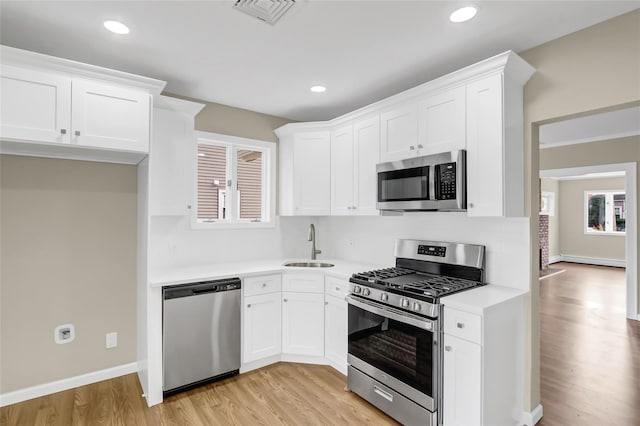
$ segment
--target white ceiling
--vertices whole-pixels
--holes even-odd
[[[70,1],[4,1],[0,3],[0,42],[6,45],[143,75],[167,81],[168,92],[302,121],[330,119],[480,60],[510,49],[519,52],[640,7],[639,1],[478,1],[479,13],[472,21],[462,24],[449,23],[448,16],[462,2],[452,1],[334,1],[300,0],[274,27],[233,9],[234,0],[204,1]],[[131,28],[129,36],[118,36],[107,32],[102,26],[104,20],[120,20]],[[323,94],[313,94],[307,89],[314,84],[325,84],[329,90]]]

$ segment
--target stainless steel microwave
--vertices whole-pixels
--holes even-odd
[[[378,192],[377,197],[377,209],[382,210],[405,211],[466,211],[467,207],[466,190],[466,150],[458,150],[449,152],[378,164],[377,169]]]

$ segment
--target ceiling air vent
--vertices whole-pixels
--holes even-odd
[[[296,0],[237,0],[234,6],[235,9],[273,25],[295,4]]]

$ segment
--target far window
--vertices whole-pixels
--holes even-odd
[[[197,214],[196,223],[205,228],[208,223],[216,226],[225,225],[251,225],[270,223],[274,217],[273,200],[274,196],[273,179],[275,163],[273,143],[199,132],[197,148]]]
[[[626,230],[626,196],[624,191],[618,190],[613,190],[609,191],[585,191],[585,233],[594,235],[613,234],[624,235]]]

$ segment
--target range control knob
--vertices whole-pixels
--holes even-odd
[[[415,311],[419,311],[421,310],[421,306],[420,303],[416,302],[414,302],[413,305],[413,310]]]
[[[380,298],[381,301],[388,301],[388,299],[389,297],[387,293],[381,293]]]
[[[360,286],[356,285],[353,288],[353,293],[357,294],[361,293],[361,289],[362,290]]]
[[[362,290],[362,294],[365,296],[369,296],[370,294],[370,289],[366,288],[363,288]]]
[[[405,308],[409,308],[410,304],[409,300],[403,298],[402,300],[401,298],[401,307]]]

